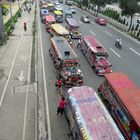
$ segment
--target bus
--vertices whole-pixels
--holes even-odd
[[[67,95],[66,93],[66,97],[68,104],[65,108],[65,112],[67,121],[68,121],[71,133],[74,139],[75,140],[124,140],[124,138],[117,126],[110,115],[100,99],[94,89],[88,86],[82,86],[80,87],[73,87],[69,89]]]
[[[77,55],[71,47],[67,41],[64,37],[55,37],[51,38],[51,45],[49,49],[49,52],[54,62],[54,65],[57,70],[59,78],[60,77],[61,77],[63,82],[66,87],[77,86],[79,86],[83,84],[83,75],[80,69],[79,68],[79,60]]]
[[[121,72],[114,72],[105,75],[105,79],[103,83],[100,86],[98,90],[100,95],[106,106],[110,112],[116,123],[120,129],[124,136],[126,140],[140,140],[140,90],[135,84],[132,80],[129,79],[127,75]]]

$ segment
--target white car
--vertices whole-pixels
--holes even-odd
[[[70,6],[69,9],[69,11],[70,9],[72,13],[75,14],[76,13],[76,9],[74,7]]]

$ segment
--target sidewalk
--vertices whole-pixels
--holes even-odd
[[[19,9],[19,6],[17,0],[16,2],[12,2],[11,4],[12,12],[12,16],[14,16]],[[11,17],[10,8],[10,4],[5,4],[9,11],[7,15],[5,16],[3,16],[4,25]],[[23,5],[23,3],[27,0],[19,0],[20,4],[21,9]]]

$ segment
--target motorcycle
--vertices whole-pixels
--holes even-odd
[[[115,41],[115,47],[116,47],[120,49],[122,48],[122,46],[121,42],[119,42]]]

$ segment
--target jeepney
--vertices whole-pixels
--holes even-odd
[[[98,89],[99,94],[101,97],[107,108],[111,114],[116,123],[124,136],[126,140],[140,140],[140,89],[125,73],[121,72],[115,72],[111,73],[105,74],[105,79],[101,84]]]
[[[79,29],[79,25],[75,19],[73,18],[66,18],[66,23],[67,23],[66,27],[69,31],[72,39],[73,38],[77,39],[81,38],[81,34]]]
[[[50,30],[50,25],[55,23],[55,17],[51,15],[50,15],[46,16],[46,18],[45,23],[47,32],[51,31]]]
[[[115,123],[100,99],[94,89],[90,87],[86,86],[82,86],[78,87],[73,87],[68,90],[69,91],[65,93],[68,105],[65,108],[65,112],[66,116],[70,129],[70,131],[72,135],[74,140],[125,140],[123,136]]]
[[[53,12],[55,8],[54,9],[54,4],[50,3],[49,5],[48,3],[48,10],[51,12]]]
[[[40,16],[42,23],[45,23],[45,19],[48,14],[49,16],[48,10],[45,8],[41,8],[40,11]]]
[[[72,41],[71,41],[69,36],[69,32],[63,25],[56,23],[51,25],[51,30],[52,28],[53,34],[55,34],[57,36],[62,36],[68,41],[71,46],[72,46]]]
[[[56,21],[57,22],[58,22],[62,23],[63,21],[63,13],[61,11],[57,10],[55,10],[54,13]]]
[[[87,59],[89,63],[97,75],[103,76],[104,74],[112,72],[112,64],[110,64],[110,63],[107,58],[108,58],[108,53],[107,51],[101,43],[92,35],[86,35],[81,38],[80,48],[82,52]]]
[[[54,37],[52,38],[51,39],[51,45],[49,49],[49,52],[53,60],[55,68],[57,69],[58,75],[60,77],[61,77],[63,82],[66,87],[77,86],[82,85],[83,83],[83,75],[80,69],[79,68],[79,61],[78,57],[67,41],[64,37]]]
[[[70,10],[66,10],[65,13],[65,19],[68,18],[73,18],[73,15],[71,11]]]

